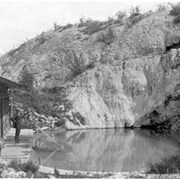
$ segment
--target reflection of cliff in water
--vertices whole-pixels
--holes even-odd
[[[179,153],[177,145],[172,139],[164,135],[155,134],[148,130],[136,129],[137,130],[125,129],[104,129],[102,130],[93,130],[58,132],[54,132],[53,135],[57,142],[63,146],[63,150],[60,150],[53,154],[51,158],[46,161],[43,165],[65,169],[79,170],[100,171],[126,171],[139,170],[145,168],[150,163],[156,163],[160,161],[164,157],[168,157]],[[42,162],[51,154],[50,149],[52,152],[58,148],[57,146],[52,143],[38,140],[40,142],[36,144],[40,146],[40,150],[45,144],[51,148],[47,151],[34,151],[34,155],[33,155],[35,159],[41,158]]]

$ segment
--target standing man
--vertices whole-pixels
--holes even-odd
[[[15,142],[18,143],[19,143],[19,137],[21,129],[21,120],[22,116],[21,118],[21,113],[20,109],[16,109],[16,111],[14,115],[11,119],[13,123],[13,127],[16,129],[15,136]]]
[[[4,143],[4,139],[2,138],[0,138],[0,157],[1,155],[1,151],[3,147]]]

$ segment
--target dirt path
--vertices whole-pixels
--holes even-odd
[[[21,130],[20,139],[20,143],[15,143],[14,139],[15,135],[15,129],[13,128],[12,127],[7,135],[4,145],[4,147],[1,152],[1,158],[5,160],[19,159],[23,161],[27,161],[29,160],[32,148],[33,134],[34,133],[32,129],[23,129]]]

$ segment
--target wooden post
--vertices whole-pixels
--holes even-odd
[[[39,156],[39,165],[43,165],[41,163],[41,158]]]
[[[4,129],[3,116],[3,98],[1,98],[0,101],[0,113],[1,127],[1,137],[3,138],[4,133]]]

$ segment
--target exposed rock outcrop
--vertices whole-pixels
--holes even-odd
[[[124,70],[121,64],[100,66],[91,70],[86,72],[76,79],[74,83],[75,87],[70,87],[70,100],[73,104],[74,109],[82,115],[86,119],[87,127],[119,127],[132,126],[139,127],[143,125],[152,125],[151,121],[155,123],[156,121],[163,122],[173,118],[175,116],[177,118],[180,114],[179,101],[176,96],[175,100],[169,102],[169,104],[165,104],[169,95],[173,96],[178,90],[178,82],[180,81],[179,72],[179,55],[178,53],[180,49],[172,49],[169,53],[162,56],[160,55],[133,59],[126,61]],[[153,115],[150,122],[146,115],[157,109],[158,112]],[[159,116],[160,111],[163,111],[163,115]]]
[[[35,86],[40,89],[58,87],[62,86],[66,87],[68,101],[72,103],[72,107],[65,115],[65,125],[67,129],[88,128],[101,128],[150,126],[156,124],[161,124],[165,122],[169,122],[173,129],[177,129],[179,120],[180,110],[179,97],[177,93],[180,81],[179,65],[180,63],[180,49],[170,49],[173,48],[179,48],[180,36],[180,27],[173,24],[173,17],[163,13],[153,13],[146,16],[136,24],[129,29],[125,26],[119,27],[113,26],[118,35],[112,44],[106,45],[97,41],[96,37],[97,33],[90,35],[86,35],[82,33],[81,29],[75,26],[62,32],[47,32],[34,39],[22,45],[17,49],[6,54],[0,60],[2,68],[1,72],[2,76],[10,78],[17,81],[21,78],[21,71],[25,65],[35,77],[36,81]],[[91,52],[91,56],[87,55],[85,64],[88,64],[93,58],[94,66],[88,69],[88,68],[69,82],[66,78],[71,72],[67,65],[65,56],[68,49],[72,49],[78,52]]]

